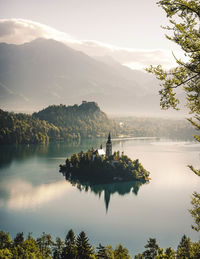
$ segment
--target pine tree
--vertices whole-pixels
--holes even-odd
[[[177,259],[186,259],[191,258],[191,243],[190,238],[186,237],[186,236],[185,234],[182,238],[177,250]]]
[[[127,249],[125,248],[120,244],[119,244],[114,251],[114,258],[117,259],[131,259],[131,258]]]
[[[88,241],[89,241],[87,236],[86,235],[84,231],[82,231],[78,236],[76,241],[77,249],[77,258],[80,259],[87,259],[91,258],[91,255],[93,255],[93,250],[91,246]]]
[[[15,246],[20,245],[23,243],[24,239],[24,237],[23,232],[18,232],[20,233],[17,233],[15,238],[14,239],[13,245]]]
[[[76,240],[75,235],[72,229],[70,230],[69,230],[66,236],[65,241],[65,246],[63,250],[62,257],[64,259],[71,259],[76,258],[77,253],[76,244]]]
[[[155,257],[158,253],[159,246],[157,245],[156,240],[155,238],[149,238],[147,245],[144,245],[146,246],[144,247],[148,249],[144,251],[143,254],[145,259],[154,259]]]
[[[108,247],[102,246],[100,243],[98,248],[97,246],[97,248],[98,252],[96,256],[98,259],[103,259],[103,258],[107,259],[111,259],[114,258],[114,254],[112,258],[112,256],[109,252],[111,251],[106,248]]]
[[[61,259],[62,257],[63,250],[64,246],[64,244],[60,237],[57,237],[56,239],[56,243],[54,244],[53,253],[53,259]]]

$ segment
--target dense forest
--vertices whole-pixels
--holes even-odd
[[[66,178],[67,178],[71,181],[76,183],[80,181],[85,181],[91,183],[109,183],[118,182],[132,181],[136,180],[145,182],[149,180],[149,172],[146,170],[144,168],[137,158],[134,162],[127,156],[122,153],[122,154],[118,151],[111,156],[105,156],[100,155],[92,149],[85,152],[82,151],[76,154],[74,154],[69,158],[66,159],[66,163],[64,165],[60,165],[60,171],[66,174]]]
[[[45,143],[49,142],[49,138],[56,139],[61,136],[59,135],[61,134],[60,129],[52,124],[45,122],[47,121],[42,121],[36,118],[33,118],[33,116],[25,114],[18,114],[6,112],[2,110],[0,110],[0,144],[22,144],[41,143]]]
[[[12,240],[9,234],[2,231],[0,231],[0,258],[3,259],[29,258],[48,259],[52,258],[55,259],[100,259],[104,258],[109,259],[132,259],[127,248],[120,244],[113,249],[111,245],[103,245],[100,243],[97,247],[93,247],[89,242],[89,240],[84,231],[81,231],[77,237],[72,230],[69,230],[64,241],[59,237],[54,241],[51,235],[44,233],[36,239],[30,234],[25,238],[22,232],[18,233]],[[159,247],[155,238],[149,238],[144,251],[134,257],[136,259],[200,259],[200,242],[191,242],[190,238],[184,235],[181,240],[176,250],[170,247],[164,249]]]
[[[198,134],[197,133],[197,132],[193,126],[189,122],[184,119],[161,118],[141,117],[119,117],[114,119],[115,121],[120,127],[119,131],[121,135],[126,135],[134,137],[159,137],[163,138],[184,139],[193,139],[192,135]]]
[[[36,112],[31,115],[4,111],[0,109],[0,144],[30,144],[45,143],[55,141],[65,141],[69,142],[74,141],[80,141],[80,139],[89,138],[104,138],[110,131],[112,136],[150,137],[154,136],[168,138],[176,138],[178,139],[185,138],[189,139],[191,136],[196,134],[196,132],[192,126],[187,122],[183,120],[152,118],[122,117],[122,118],[109,119],[105,113],[101,111],[98,105],[94,102],[82,102],[82,105],[65,106],[67,105],[52,105],[38,112]]]
[[[55,126],[67,129],[70,132],[79,133],[81,137],[85,137],[89,138],[94,137],[103,137],[107,136],[108,132],[111,131],[113,136],[117,134],[117,125],[112,120],[108,118],[106,114],[100,110],[99,106],[94,102],[85,102],[83,101],[81,105],[75,105],[71,106],[59,105],[60,106],[53,105],[48,107],[37,113],[33,113],[33,117],[39,118],[40,120],[44,120],[55,125]]]
[[[22,114],[17,114],[0,110],[0,144],[29,144],[46,143],[50,141],[62,140],[69,141],[75,140],[80,142],[80,138],[105,137],[110,130],[115,137],[117,130],[116,123],[109,119],[100,109],[96,103],[92,102],[84,102],[80,105],[69,106],[61,105],[55,106],[57,105],[50,106],[39,112],[32,115]]]

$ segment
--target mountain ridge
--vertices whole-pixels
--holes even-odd
[[[52,103],[58,104],[61,103],[69,104],[78,103],[84,99],[89,101],[93,100],[101,104],[103,108],[106,112],[132,111],[141,110],[156,109],[155,100],[158,105],[157,111],[159,108],[159,99],[155,90],[152,90],[153,101],[149,97],[152,93],[145,94],[145,87],[132,79],[127,77],[122,71],[122,66],[119,64],[117,69],[101,61],[98,61],[81,52],[68,47],[64,44],[54,40],[40,39],[20,45],[0,43],[0,88],[1,104],[2,108],[11,109],[20,109],[32,108],[32,110],[38,110]],[[134,76],[134,71],[124,67],[124,69]],[[143,72],[140,76],[141,80],[145,76],[150,77]],[[143,99],[143,105],[140,104]]]

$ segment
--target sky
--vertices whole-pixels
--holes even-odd
[[[79,50],[84,51],[88,54],[92,54],[86,49],[86,42],[91,41],[109,46],[111,51],[112,48],[120,48],[129,50],[129,55],[131,51],[142,53],[139,60],[146,59],[140,64],[133,61],[134,57],[124,58],[128,53],[121,53],[117,52],[118,56],[117,61],[135,67],[142,67],[151,63],[150,59],[157,55],[155,62],[165,63],[169,67],[171,61],[174,66],[172,52],[178,51],[178,47],[165,38],[165,31],[160,27],[167,24],[167,19],[163,10],[156,5],[157,0],[55,0],[0,0],[0,19],[6,19],[7,21],[11,19],[36,22],[42,25],[46,25],[62,33],[60,37],[67,37],[75,40],[84,42],[84,47],[76,46]],[[6,30],[4,25],[0,27],[0,35]],[[28,40],[32,39],[30,36],[38,33],[30,31]],[[12,43],[12,41],[7,41],[4,36],[0,41]],[[91,53],[95,56],[101,51],[97,48],[95,53]],[[148,62],[146,62],[147,52],[150,52]],[[113,53],[107,52],[104,55],[110,55],[114,57]],[[20,37],[24,39],[27,37],[27,29],[26,34]],[[25,30],[24,27],[30,27],[30,24],[23,27],[23,34]],[[158,54],[158,51],[162,51],[162,53]],[[156,50],[157,52],[151,52]],[[37,35],[42,36],[42,34]]]

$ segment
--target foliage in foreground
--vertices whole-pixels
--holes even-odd
[[[0,230],[0,259],[14,259],[19,258],[30,259],[34,258],[45,259],[51,259],[49,258],[58,259],[100,259],[104,258],[109,259],[131,259],[131,257],[128,250],[120,244],[113,249],[111,245],[104,246],[100,243],[98,247],[93,247],[89,242],[89,240],[84,231],[80,232],[79,236],[75,236],[73,230],[69,230],[64,241],[58,236],[54,242],[51,235],[44,233],[35,240],[30,234],[25,238],[24,238],[23,232],[17,234],[14,239],[11,239],[10,235]],[[155,238],[149,238],[144,251],[133,258],[138,259],[200,259],[200,242],[191,242],[190,238],[184,235],[179,244],[176,251],[170,247],[165,250],[159,247]]]
[[[188,119],[197,130],[200,130],[200,1],[188,0],[159,0],[158,5],[165,11],[171,25],[164,28],[170,32],[170,35],[165,35],[169,40],[176,43],[182,50],[187,60],[186,63],[175,57],[177,66],[169,71],[165,70],[159,65],[156,67],[150,66],[147,71],[156,75],[156,76],[162,83],[162,89],[159,91],[161,98],[160,104],[163,109],[167,109],[171,107],[176,110],[180,101],[176,96],[176,90],[182,90],[186,97],[187,105],[191,114],[193,114],[193,118]],[[196,231],[200,231],[200,194],[194,192],[192,201],[193,209],[190,211],[195,221],[195,225],[193,227]],[[194,166],[189,166],[196,175],[200,176],[200,170],[192,167]],[[200,134],[194,136],[196,140],[200,142]]]

